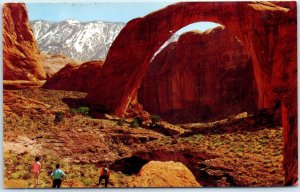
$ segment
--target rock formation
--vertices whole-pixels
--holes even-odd
[[[223,27],[219,27],[202,33],[194,31],[186,33],[180,36],[179,41],[171,44],[158,54],[150,64],[149,68],[138,92],[138,98],[145,110],[153,114],[160,114],[164,119],[174,123],[184,123],[202,121],[215,120],[245,111],[254,111],[257,107],[257,98],[258,98],[253,71],[253,67],[251,59],[240,42],[227,30]]]
[[[43,87],[43,88],[50,89],[62,90],[77,91],[86,92],[89,90],[89,86],[94,76],[98,73],[102,66],[103,62],[101,61],[89,61],[91,62],[87,62],[80,65],[76,64],[69,64],[64,67],[47,80]]]
[[[45,79],[46,77],[45,73],[41,64],[41,60],[39,50],[35,39],[29,24],[28,16],[25,4],[21,3],[5,3],[3,6],[3,66],[4,80],[32,80]]]
[[[296,2],[291,2],[282,6],[266,2],[184,2],[174,4],[150,14],[142,18],[137,18],[129,22],[122,30],[114,42],[109,52],[102,71],[98,75],[93,83],[86,100],[91,104],[101,106],[111,110],[118,115],[124,115],[131,102],[136,99],[137,91],[142,80],[149,66],[150,61],[154,54],[164,42],[168,40],[176,31],[185,26],[194,22],[207,21],[219,23],[224,26],[229,30],[241,41],[252,58],[255,77],[259,93],[258,104],[258,108],[269,108],[281,103],[284,132],[285,152],[284,164],[286,173],[286,184],[289,185],[296,183],[298,176],[297,133],[297,86],[296,82],[297,70],[296,33],[297,35]]]
[[[47,78],[52,76],[53,75],[61,69],[68,64],[73,64],[75,65],[80,63],[80,62],[73,59],[65,56],[63,55],[59,55],[41,54],[42,58],[42,64],[44,68],[45,72],[47,76]]]
[[[186,166],[179,162],[167,161],[169,162],[151,161],[150,162],[143,166],[139,173],[139,176],[135,178],[132,184],[133,186],[131,187],[200,187],[200,186],[195,177],[191,172]]]

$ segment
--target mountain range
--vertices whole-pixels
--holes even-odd
[[[43,20],[35,20],[30,22],[31,27],[36,38],[38,43],[39,48],[43,53],[52,54],[61,54],[72,58],[80,61],[101,60],[105,60],[106,56],[111,45],[114,40],[125,25],[125,23],[113,22],[96,21],[86,22],[82,22],[75,20],[66,20],[58,22],[49,21]],[[168,42],[173,41],[178,39],[178,36],[174,35]]]

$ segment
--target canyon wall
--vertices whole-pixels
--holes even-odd
[[[159,114],[164,119],[170,122],[177,123],[184,123],[204,121],[210,121],[228,117],[230,115],[246,111],[250,112],[257,109],[257,99],[258,97],[251,58],[240,41],[233,36],[230,32],[223,27],[219,27],[202,33],[195,31],[186,33],[180,36],[178,42],[171,43],[158,54],[149,65],[149,68],[138,92],[138,100],[143,105],[145,110],[153,114]]]
[[[3,66],[4,80],[36,80],[45,79],[46,75],[43,68],[41,64],[41,58],[37,43],[35,39],[32,31],[30,27],[28,17],[27,10],[24,3],[5,3],[3,7]]]

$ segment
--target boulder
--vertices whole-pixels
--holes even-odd
[[[138,176],[134,178],[133,182],[131,183],[132,187],[200,187],[200,185],[197,181],[195,177],[192,173],[186,166],[179,162],[170,161],[166,162],[155,161],[151,161],[143,166],[138,174]]]

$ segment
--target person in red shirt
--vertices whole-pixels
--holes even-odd
[[[41,172],[41,163],[39,162],[40,158],[38,156],[37,158],[36,156],[35,161],[32,166],[32,170],[34,178],[35,186],[36,188],[39,184],[39,176]]]
[[[98,186],[100,187],[102,179],[106,180],[105,181],[105,187],[107,187],[108,182],[110,175],[110,171],[108,167],[108,165],[106,162],[105,165],[101,167],[99,167],[99,179]]]

